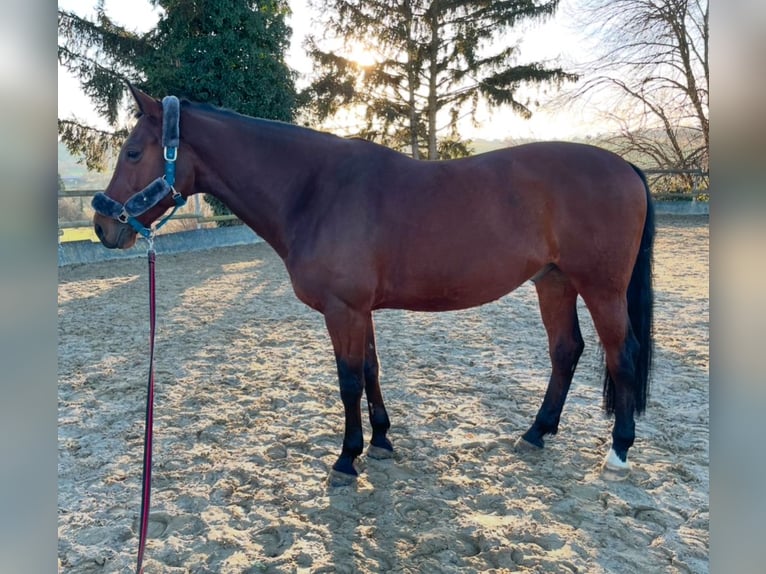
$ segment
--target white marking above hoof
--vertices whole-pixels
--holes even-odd
[[[624,480],[629,476],[632,467],[628,461],[622,461],[613,449],[610,450],[603,463],[603,477],[608,480],[613,480],[617,481]]]

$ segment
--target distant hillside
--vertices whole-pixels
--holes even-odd
[[[479,138],[471,140],[471,147],[474,154],[477,154],[504,148],[511,147],[534,142],[538,140],[527,138],[508,138],[504,140],[488,140]],[[599,141],[599,138],[585,137],[587,138],[576,138],[568,140],[583,143],[606,146],[603,142]]]
[[[507,141],[497,140],[473,139],[471,142],[470,146],[474,154],[479,154],[507,147],[512,144]]]
[[[70,153],[64,144],[60,142],[58,144],[58,172],[64,183],[65,189],[71,190],[80,189],[101,189],[105,188],[111,177],[111,169],[104,172],[96,172],[88,171],[83,162],[78,164],[78,159]]]

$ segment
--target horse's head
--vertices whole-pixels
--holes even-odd
[[[137,122],[125,142],[120,152],[113,176],[105,192],[96,196],[93,201],[93,206],[96,211],[94,218],[94,230],[103,245],[110,249],[115,248],[127,249],[135,244],[137,232],[144,232],[169,208],[182,203],[191,192],[193,184],[193,170],[189,154],[184,154],[183,147],[178,141],[178,129],[180,114],[180,105],[165,113],[161,102],[130,86],[131,91],[139,110]],[[178,146],[177,161],[173,161],[171,178],[167,177],[166,149],[163,143],[163,132],[167,143],[168,132],[172,133],[175,128],[174,143]],[[168,130],[168,123],[176,125]]]

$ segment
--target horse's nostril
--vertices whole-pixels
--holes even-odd
[[[103,240],[103,237],[104,233],[102,228],[98,223],[94,224],[94,230],[97,236],[100,240]]]

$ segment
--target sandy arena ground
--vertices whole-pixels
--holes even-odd
[[[708,346],[708,218],[659,216],[656,249],[656,351],[652,394],[646,415],[637,421],[637,442],[630,454],[635,470],[625,482],[606,482],[598,470],[610,443],[611,421],[600,412],[602,366],[588,311],[581,307],[580,318],[586,345],[557,434],[541,453],[516,453],[512,443],[530,425],[541,402],[549,373],[545,336],[531,283],[495,303],[471,310],[439,314],[385,311],[375,314],[382,371],[381,385],[391,419],[395,459],[384,461],[360,458],[365,469],[355,487],[328,488],[325,478],[340,449],[343,420],[331,348],[321,317],[295,299],[281,261],[266,244],[157,257],[158,322],[152,515],[145,564],[146,573],[370,573],[374,572],[705,573],[709,571]],[[148,352],[147,262],[140,258],[59,269],[58,495],[59,571],[65,573],[124,573],[135,567]]]

